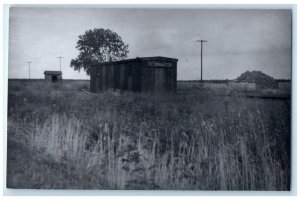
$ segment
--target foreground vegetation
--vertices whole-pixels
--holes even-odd
[[[8,174],[7,183],[8,187],[21,188],[123,189],[177,189],[200,190],[289,190],[290,180],[290,100],[249,99],[240,97],[217,97],[210,91],[206,90],[166,95],[159,95],[140,93],[125,93],[105,92],[98,94],[89,93],[87,83],[75,82],[64,83],[60,86],[40,82],[28,83],[13,81],[9,83],[8,106]]]

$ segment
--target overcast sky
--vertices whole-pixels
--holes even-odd
[[[245,71],[259,70],[276,78],[291,79],[291,12],[287,10],[245,10],[171,9],[89,9],[68,8],[70,9],[48,8],[11,8],[9,25],[10,30],[9,39],[9,78],[28,78],[28,65],[26,61],[31,61],[31,78],[43,78],[44,70],[59,70],[59,63],[58,56],[63,56],[62,63],[63,78],[70,79],[90,79],[84,71],[78,72],[69,67],[71,59],[76,58],[78,51],[75,47],[79,36],[89,29],[100,28],[110,29],[119,34],[125,43],[129,44],[129,58],[155,56],[165,56],[179,59],[178,64],[178,80],[200,79],[200,44],[195,41],[202,38],[209,41],[204,44],[203,73],[203,79],[232,79],[236,78]]]

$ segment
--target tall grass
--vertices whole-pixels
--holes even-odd
[[[249,99],[238,97],[218,97],[207,91],[197,91],[182,94],[160,95],[127,92],[123,93],[106,92],[95,94],[84,91],[85,86],[55,85],[40,83],[23,85],[13,81],[9,86],[8,129],[8,186],[16,188],[62,188],[85,189],[172,189],[195,190],[289,190],[290,180],[290,101]]]

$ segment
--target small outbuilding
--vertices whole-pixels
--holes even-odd
[[[92,66],[90,76],[91,76],[90,87],[91,92],[97,92],[102,91],[107,89],[122,90],[127,90],[137,92],[175,92],[177,87],[177,65],[178,59],[163,57],[144,57],[142,58],[130,59],[121,61],[101,63],[101,64]]]
[[[60,71],[46,71],[44,72],[45,78],[46,81],[55,82],[61,82],[62,80],[62,72]]]

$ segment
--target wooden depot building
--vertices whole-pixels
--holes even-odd
[[[145,57],[141,58],[131,59],[126,60],[111,62],[102,63],[91,67],[90,79],[90,88],[91,92],[98,92],[104,90],[110,89],[117,90],[128,90],[136,92],[176,92],[177,82],[177,63],[178,59],[162,57]]]

